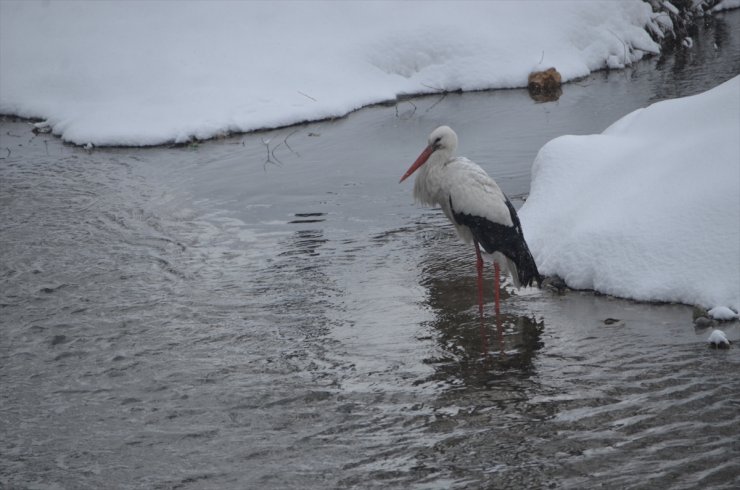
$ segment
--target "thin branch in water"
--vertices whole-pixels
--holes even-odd
[[[440,93],[441,97],[433,104],[428,108],[425,111],[425,113],[430,111],[445,99],[449,93],[450,92],[441,88],[432,86],[424,83],[421,84],[426,87],[434,90]]]
[[[442,95],[437,101],[428,108],[426,109],[425,113],[430,111],[431,110],[440,103],[447,97],[448,93],[446,92],[442,94]]]
[[[545,55],[545,51],[543,49],[541,56],[541,60],[540,58],[539,64],[543,64],[542,63],[544,60]]]
[[[283,144],[282,142],[280,143],[272,149],[270,153],[272,157],[276,162],[281,163],[279,159],[275,156],[275,151]]]
[[[266,149],[266,159],[263,165],[263,169],[267,170],[266,169],[267,164],[270,163],[280,166],[283,164],[278,160],[280,159],[275,158],[273,153],[272,157],[276,159],[273,160],[271,157],[271,152],[269,144],[271,140],[269,138],[266,140],[262,137],[261,140]]]
[[[292,148],[288,143],[288,138],[299,131],[299,129],[296,129],[290,133],[284,138],[283,142],[290,151],[295,154],[295,155],[300,157],[300,154],[294,150]]]
[[[299,90],[297,92],[302,95],[316,102],[318,100],[313,97]]]
[[[281,146],[285,145],[289,150],[289,151],[297,156],[301,156],[296,151],[292,149],[292,148],[287,141],[289,137],[300,130],[296,129],[291,132],[284,138],[282,142],[275,146],[270,152],[271,157],[278,163],[282,163],[275,154],[275,153]],[[268,142],[269,144],[269,139]]]
[[[410,104],[413,108],[414,109],[410,112],[412,113],[407,116],[407,118],[411,118],[415,113],[417,109],[417,107],[414,103],[409,100],[404,100],[406,101],[401,101]],[[399,114],[398,107],[398,102],[395,106],[395,114],[397,118],[402,118]]]

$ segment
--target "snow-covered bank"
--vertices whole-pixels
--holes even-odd
[[[712,8],[712,11],[715,12],[740,8],[740,0],[721,0],[717,5]]]
[[[740,80],[739,76],[707,92],[695,96],[661,102],[634,112],[617,121],[600,135],[564,136],[551,141],[541,149],[534,163],[531,193],[520,214],[528,241],[542,273],[561,275],[571,287],[593,289],[609,294],[642,300],[672,301],[709,307],[724,306],[740,309],[740,137]]]
[[[228,132],[246,131],[344,115],[365,105],[393,99],[402,94],[526,86],[530,71],[555,66],[566,81],[608,66],[617,68],[660,50],[648,33],[664,28],[665,19],[640,0],[590,2],[574,1],[418,2],[186,2],[175,5],[168,1],[134,2],[0,1],[0,113],[47,119],[55,133],[76,144],[115,145],[150,145],[211,137]]]

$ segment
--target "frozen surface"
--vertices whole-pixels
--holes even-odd
[[[254,130],[343,115],[365,105],[394,99],[400,94],[516,87],[525,86],[529,72],[555,66],[566,81],[608,66],[624,66],[660,49],[646,31],[659,32],[659,21],[646,3],[637,0],[616,2],[473,2],[464,4],[440,2],[187,2],[176,7],[170,2],[0,2],[0,113],[47,119],[55,134],[80,145],[149,145],[213,137],[226,132]]]
[[[562,276],[571,287],[595,289],[609,294],[642,300],[674,301],[711,307],[725,306],[737,309],[740,305],[740,142],[740,77],[736,77],[709,91],[695,96],[661,102],[628,114],[598,135],[564,136],[554,139],[542,148],[534,162],[531,195],[520,214],[529,243],[542,273]]]

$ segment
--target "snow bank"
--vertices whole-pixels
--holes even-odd
[[[710,307],[727,306],[737,310],[740,304],[740,81],[739,76],[703,94],[657,103],[629,114],[598,135],[559,137],[545,144],[534,161],[531,193],[520,214],[527,240],[542,273],[560,275],[571,287],[598,290],[608,294],[643,300],[673,301]]]
[[[555,66],[566,81],[606,66],[622,66],[660,49],[646,32],[659,30],[660,21],[642,1],[424,2],[142,2],[104,1],[0,2],[0,113],[47,119],[55,134],[77,144],[114,145],[149,145],[212,137],[226,132],[245,131],[343,115],[365,105],[396,98],[400,94],[526,86],[529,71]]]
[[[740,0],[723,0],[714,7],[712,9],[713,12],[717,12],[725,10],[740,8]]]
[[[739,317],[738,313],[724,306],[720,306],[713,308],[707,312],[710,318],[720,321],[730,321],[738,319]]]
[[[715,329],[711,333],[707,341],[710,346],[716,348],[729,348],[731,343],[728,339],[725,333],[721,330]]]

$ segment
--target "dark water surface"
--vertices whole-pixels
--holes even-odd
[[[188,148],[81,150],[48,135],[33,135],[27,122],[6,120],[0,126],[0,487],[51,489],[120,488],[482,488],[738,488],[740,484],[740,348],[717,352],[706,347],[707,330],[694,330],[690,306],[644,304],[586,293],[507,289],[499,324],[489,308],[483,332],[477,316],[473,251],[458,242],[440,212],[413,205],[410,185],[396,184],[435,126],[448,123],[459,132],[462,153],[482,164],[518,204],[528,191],[531,162],[540,146],[557,135],[599,132],[626,113],[658,100],[701,92],[740,73],[740,11],[713,20],[691,50],[566,85],[558,103],[534,103],[522,89],[420,98],[394,106],[368,108],[344,119],[209,142]],[[722,327],[731,339],[740,339],[738,323]]]

